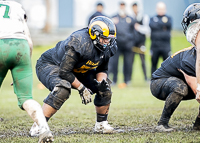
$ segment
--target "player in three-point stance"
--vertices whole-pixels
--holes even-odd
[[[92,19],[88,27],[78,30],[73,33],[65,40],[57,43],[55,47],[43,53],[37,62],[36,69],[37,75],[39,79],[44,85],[47,88],[51,91],[49,95],[44,100],[43,111],[47,121],[59,110],[65,101],[69,98],[71,93],[71,89],[76,89],[79,93],[83,104],[87,104],[91,102],[91,97],[92,93],[96,93],[94,104],[96,108],[97,118],[95,126],[95,131],[103,133],[112,133],[115,129],[109,125],[107,119],[112,94],[111,90],[110,85],[107,78],[108,64],[109,58],[113,56],[116,52],[117,48],[115,39],[116,37],[116,30],[115,26],[112,21],[108,18],[103,16],[99,16]],[[29,131],[33,134],[39,134],[33,124],[33,128]]]

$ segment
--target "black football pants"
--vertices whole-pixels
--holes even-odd
[[[110,58],[109,65],[109,73],[112,73],[113,75],[113,82],[116,83],[117,83],[118,70],[119,62],[119,58],[121,54],[123,57],[123,68],[124,82],[127,83],[130,81],[131,81],[132,67],[132,51],[130,50],[120,50],[118,49],[117,53],[112,57]]]

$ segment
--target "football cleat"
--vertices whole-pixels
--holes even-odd
[[[156,130],[160,132],[170,132],[174,130],[174,129],[170,127],[167,125],[158,125],[157,127],[156,125]]]
[[[40,132],[39,127],[35,121],[31,128],[29,132],[29,135],[32,137],[38,137]]]
[[[103,134],[109,133],[113,133],[114,129],[114,128],[109,125],[108,122],[109,121],[104,121],[100,122],[96,122],[95,126],[95,130],[94,128],[95,132],[100,133],[105,133]]]
[[[39,135],[39,139],[38,143],[50,143],[54,141],[53,136],[51,132],[52,131],[47,131],[49,130],[46,131]]]
[[[200,118],[197,117],[193,126],[193,130],[200,130]]]

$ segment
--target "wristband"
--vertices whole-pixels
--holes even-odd
[[[80,90],[85,86],[81,83],[79,87],[78,86],[77,90]]]
[[[197,89],[195,90],[200,91],[200,84],[198,82],[197,85]]]

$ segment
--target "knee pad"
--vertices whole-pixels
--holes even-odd
[[[173,91],[178,94],[184,97],[188,95],[188,87],[184,82],[180,84],[179,83],[176,87],[175,86]]]
[[[111,91],[107,91],[100,93],[98,92],[95,97],[94,101],[94,105],[97,106],[104,106],[111,103],[111,99],[112,93]]]
[[[55,86],[53,90],[43,102],[49,105],[54,108],[54,109],[59,110],[65,101],[69,98],[70,94],[71,89],[70,91],[70,89],[66,89],[65,87],[59,86]]]

